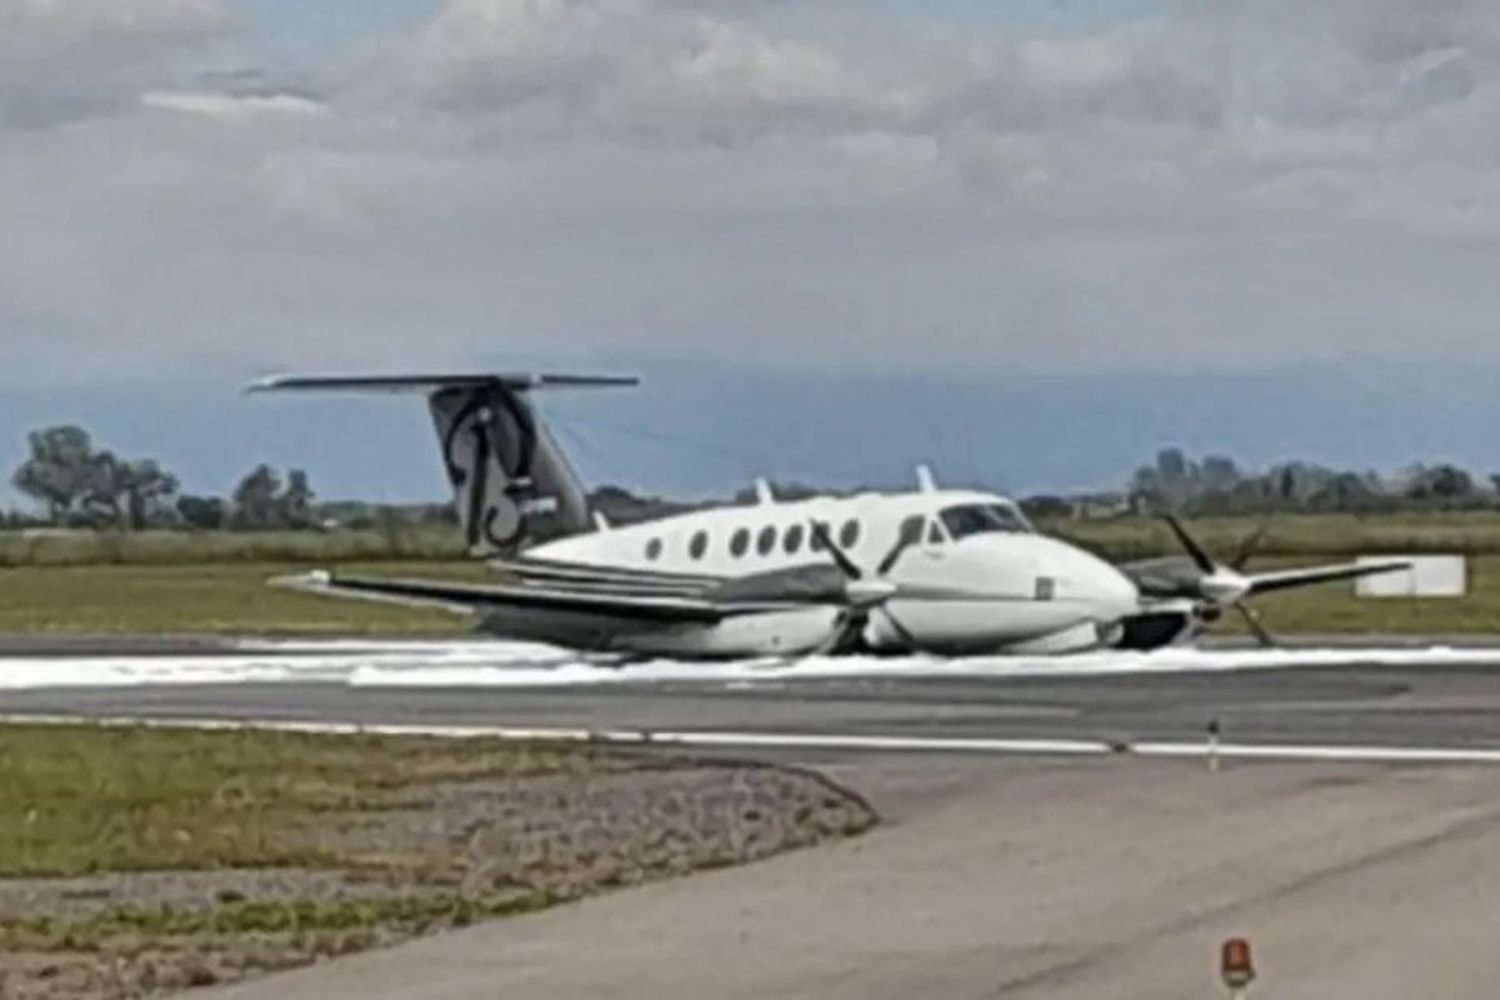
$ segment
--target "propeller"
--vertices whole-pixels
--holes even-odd
[[[1262,524],[1241,542],[1229,563],[1219,563],[1212,558],[1174,515],[1165,512],[1162,517],[1201,574],[1195,585],[1197,597],[1206,602],[1212,612],[1229,606],[1240,614],[1250,631],[1261,645],[1268,647],[1276,645],[1275,639],[1264,626],[1258,614],[1247,602],[1254,582],[1241,571],[1265,537],[1266,527]]]
[[[869,621],[871,613],[878,608],[897,634],[914,650],[919,646],[916,638],[884,605],[900,592],[900,587],[888,578],[915,539],[904,534],[870,574],[857,565],[834,541],[826,523],[811,521],[811,536],[819,547],[827,553],[844,578],[842,593],[845,605],[837,618],[830,638],[818,652],[826,654],[846,651],[856,647]]]

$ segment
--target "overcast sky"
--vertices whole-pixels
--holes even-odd
[[[583,369],[669,366],[679,377],[752,368],[787,393],[805,377],[857,407],[863,378],[1057,379],[1094,386],[1153,376],[1246,378],[1300,367],[1500,364],[1492,317],[1500,313],[1500,6],[1447,0],[1232,0],[1228,3],[900,0],[0,0],[0,401],[62,400],[88,386],[171,384],[215,390],[268,370],[442,368],[542,363]],[[1102,460],[1056,476],[1109,475]],[[1260,441],[1264,451],[1298,452],[1297,440]]]

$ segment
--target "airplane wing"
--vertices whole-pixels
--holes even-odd
[[[562,613],[655,625],[680,624],[712,624],[732,616],[789,607],[787,602],[737,602],[725,605],[702,598],[667,594],[550,587],[531,584],[473,583],[427,579],[411,579],[336,575],[320,571],[272,580],[273,585],[304,592],[468,613],[532,611]]]
[[[1390,561],[1377,563],[1349,563],[1314,566],[1249,575],[1250,594],[1259,594],[1326,582],[1330,582],[1411,569],[1411,562]]]

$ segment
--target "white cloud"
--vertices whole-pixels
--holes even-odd
[[[131,100],[136,89],[160,78],[171,66],[174,55],[222,35],[233,21],[222,0],[0,0],[0,126],[39,126],[115,108]]]
[[[24,0],[16,14],[0,0],[0,313],[14,354],[56,372],[108,374],[178,363],[229,374],[270,367],[459,363],[514,353],[660,352],[795,363],[1050,370],[1219,365],[1443,352],[1500,359],[1482,321],[1499,306],[1484,251],[1500,234],[1500,14],[1469,4],[1265,5],[1212,16],[1197,8],[1102,25],[954,24],[916,11],[897,25],[872,26],[853,4],[807,19],[795,5],[634,0],[451,0],[430,22],[348,60],[312,68],[320,96],[270,85],[182,84],[183,56],[230,29],[224,8],[207,0]]]

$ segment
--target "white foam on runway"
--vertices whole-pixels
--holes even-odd
[[[347,682],[358,670],[373,669],[397,677],[407,672],[485,670],[504,668],[543,670],[559,664],[576,662],[576,656],[551,647],[532,644],[473,641],[443,642],[427,641],[364,642],[351,640],[313,641],[253,641],[232,644],[224,650],[182,655],[26,656],[0,658],[0,691],[58,687],[131,687],[160,685],[252,683]]]
[[[570,687],[681,683],[737,688],[802,680],[856,679],[1077,677],[1134,674],[1195,673],[1359,665],[1384,665],[1408,667],[1500,664],[1500,649],[1436,647],[1217,650],[1169,649],[1146,653],[1102,652],[1064,656],[998,656],[945,659],[930,657],[811,657],[797,661],[765,660],[712,663],[666,660],[605,667],[566,651],[540,644],[474,640],[451,641],[257,640],[235,644],[225,651],[185,655],[56,656],[0,658],[0,689],[201,684],[325,682],[368,688],[432,687],[481,688]]]
[[[663,660],[612,667],[574,661],[541,666],[512,663],[432,665],[424,669],[394,668],[372,663],[352,671],[347,682],[359,687],[569,687],[687,682],[740,687],[763,683],[818,679],[1007,678],[1216,672],[1357,665],[1420,666],[1486,665],[1500,663],[1500,650],[1437,646],[1427,648],[1224,650],[1171,649],[1146,653],[1103,652],[1062,656],[997,656],[948,659],[929,657],[811,657],[795,661],[769,660],[710,663]]]

